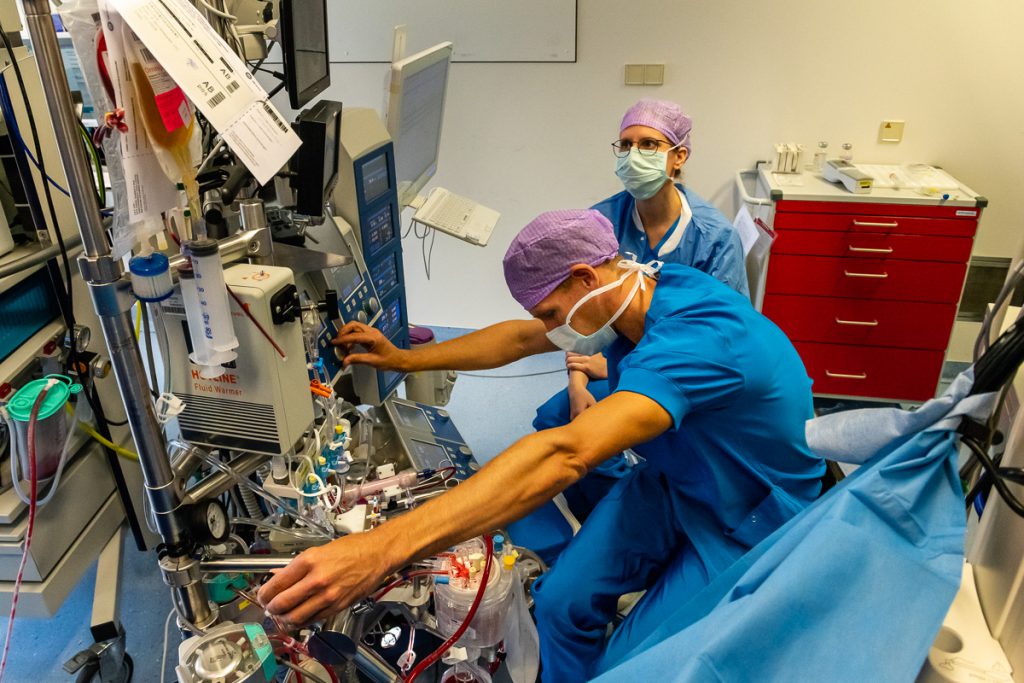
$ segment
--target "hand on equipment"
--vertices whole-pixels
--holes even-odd
[[[367,324],[358,322],[350,322],[341,329],[331,343],[335,346],[349,352],[344,357],[343,363],[346,368],[354,364],[368,365],[375,368],[386,370],[403,370],[401,363],[404,351],[394,346],[381,331]],[[365,348],[365,352],[352,352],[352,346],[359,346]]]
[[[597,354],[590,356],[570,352],[566,352],[566,368],[571,371],[575,370],[585,373],[591,380],[600,380],[607,379],[608,375],[606,357],[602,354]]]
[[[383,582],[389,572],[382,562],[380,548],[370,537],[371,533],[356,533],[337,539],[327,545],[311,548],[298,555],[287,567],[273,572],[273,577],[259,589],[258,601],[265,606],[268,613],[291,625],[299,626],[326,619],[368,595]]]

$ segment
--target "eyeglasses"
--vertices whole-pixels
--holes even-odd
[[[672,145],[668,141],[651,138],[642,138],[634,144],[641,155],[648,156],[652,156],[659,151],[662,145]],[[634,145],[633,141],[621,139],[611,143],[615,156],[622,158],[628,156]],[[671,150],[680,145],[670,146]]]

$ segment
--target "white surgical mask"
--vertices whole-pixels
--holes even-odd
[[[625,157],[618,157],[616,165],[616,174],[629,194],[639,200],[645,200],[655,195],[669,179],[666,169],[667,165],[667,152],[658,151],[651,155],[642,154],[635,146]],[[669,149],[675,150],[679,145]]]
[[[647,264],[642,264],[634,260],[622,259],[616,266],[627,271],[622,277],[583,296],[570,310],[564,324],[549,331],[546,336],[551,342],[562,350],[587,355],[594,355],[600,352],[614,341],[618,334],[611,326],[624,312],[639,290],[646,290],[645,276],[654,277],[663,264],[659,261],[653,261]],[[571,320],[574,314],[585,302],[617,287],[634,273],[637,279],[630,292],[618,309],[604,325],[592,334],[585,335],[571,328]]]

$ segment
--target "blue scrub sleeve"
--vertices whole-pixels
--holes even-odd
[[[727,239],[716,245],[712,252],[708,255],[706,267],[698,267],[741,294],[749,297],[749,288],[744,255],[739,237],[732,230]]]
[[[712,330],[692,321],[665,319],[654,324],[646,331],[640,344],[624,358],[619,368],[619,379],[616,389],[645,395],[659,403],[670,415],[676,428],[688,412],[710,410],[731,405],[746,387],[740,363],[734,359],[731,344]]]
[[[616,391],[624,391],[642,395],[658,403],[670,416],[673,422],[673,427],[678,429],[682,420],[689,411],[689,402],[678,386],[671,380],[655,372],[639,368],[629,368],[622,373]]]

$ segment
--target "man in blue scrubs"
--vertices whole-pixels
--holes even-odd
[[[690,189],[679,183],[684,165],[691,155],[692,120],[676,103],[643,98],[627,110],[620,124],[619,138],[611,145],[616,157],[616,174],[626,189],[592,207],[611,220],[622,254],[632,254],[643,264],[655,260],[692,266],[714,277],[740,293],[749,296],[744,255],[738,234],[724,216]],[[533,425],[538,431],[562,425],[609,394],[608,371],[603,355],[567,354],[568,386],[539,407]],[[625,458],[620,456],[608,461],[564,493],[571,510],[581,519],[585,519],[593,507],[628,470]],[[530,526],[522,528],[529,535]]]
[[[504,322],[436,346],[410,351],[397,349],[378,331],[360,323],[345,325],[335,343],[350,350],[345,362],[403,371],[494,368],[533,354],[561,348],[590,354],[606,350],[613,393],[569,424],[525,436],[458,487],[369,532],[347,536],[301,554],[263,586],[258,596],[269,612],[297,625],[324,618],[373,591],[391,574],[463,540],[500,528],[532,511],[614,455],[630,447],[644,459],[598,505],[552,569],[534,586],[544,681],[562,683],[587,680],[599,666],[609,666],[664,621],[669,613],[818,496],[824,464],[806,448],[803,423],[811,414],[810,381],[790,341],[740,295],[706,274],[685,266],[652,267],[620,258],[611,224],[595,210],[544,213],[519,232],[505,256],[505,277],[512,294],[535,320]],[[605,648],[605,634],[621,594],[644,589],[648,590]]]

